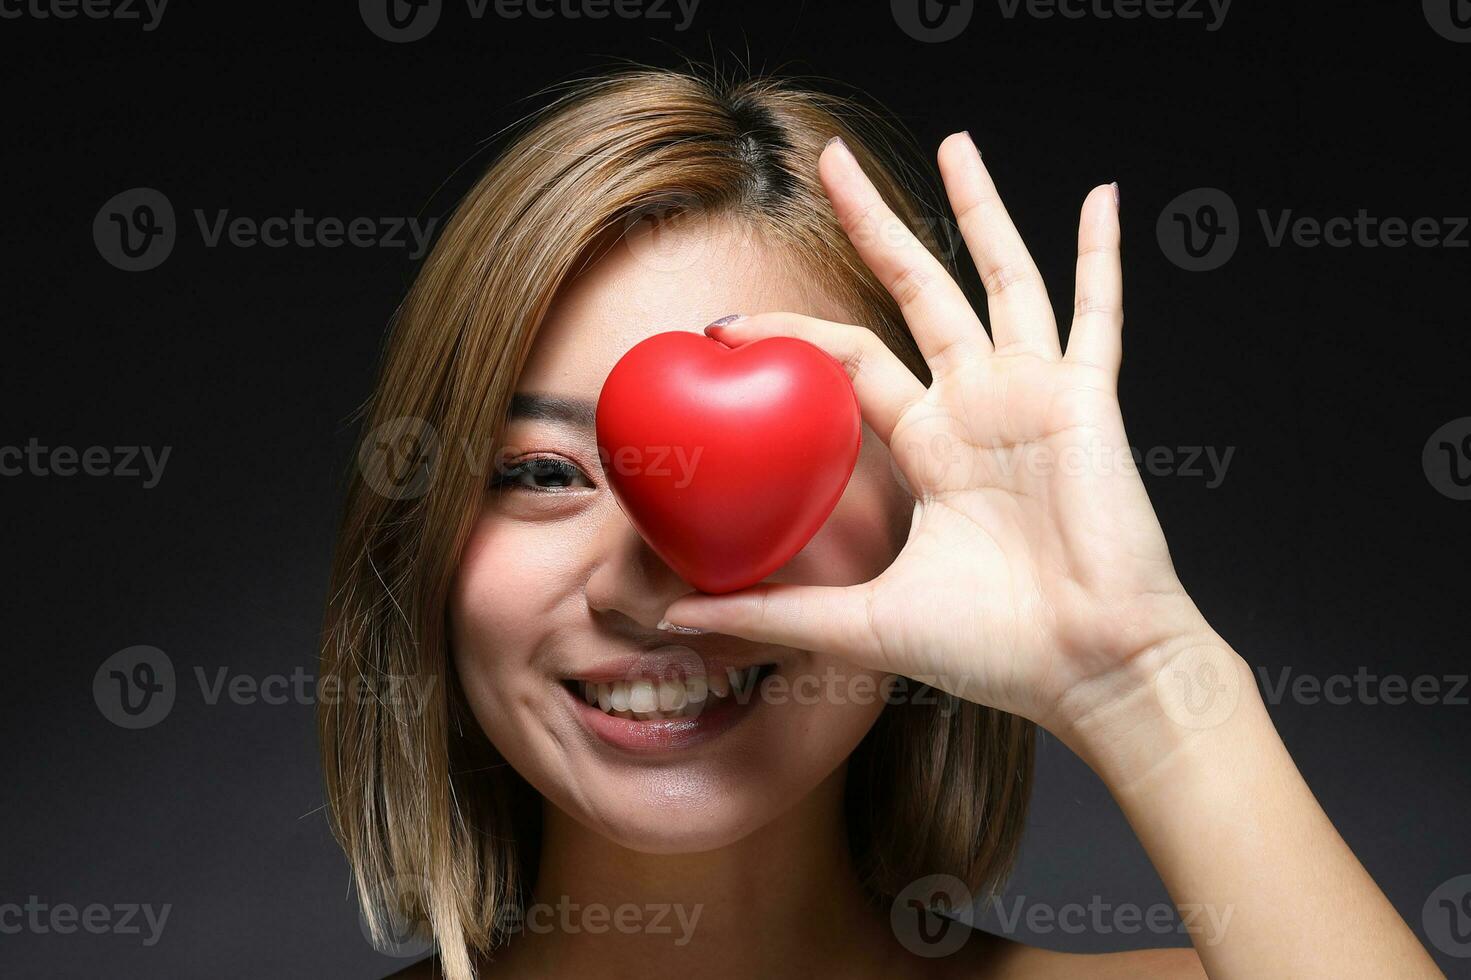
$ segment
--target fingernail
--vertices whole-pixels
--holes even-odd
[[[971,134],[967,129],[963,133],[967,140],[970,142],[978,157],[982,156],[981,152],[975,142]]]
[[[1116,181],[1111,184],[1116,210],[1120,210],[1121,206],[1120,202],[1121,200],[1119,183]]]
[[[723,317],[712,322],[708,327],[724,327],[744,318],[744,314],[731,314]]]
[[[833,136],[828,141],[825,148],[836,144],[848,155],[852,156],[851,150],[841,136]]]
[[[672,632],[687,635],[700,635],[705,633],[706,631],[702,629],[691,627],[678,625],[671,623],[666,619],[662,619],[656,626],[657,630]]]

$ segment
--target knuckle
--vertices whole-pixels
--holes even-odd
[[[907,307],[913,304],[933,282],[933,276],[921,266],[911,264],[901,269],[891,282],[889,290],[896,302],[902,307]]]
[[[843,224],[850,237],[855,239],[855,245],[862,245],[864,237],[873,234],[874,230],[879,224],[886,208],[881,199],[875,199],[848,212]]]
[[[1037,269],[1030,262],[1020,261],[1012,261],[999,264],[983,273],[982,278],[983,288],[988,296],[997,296],[1016,286],[1035,282],[1038,277]]]
[[[851,378],[857,376],[874,351],[874,345],[880,343],[879,339],[871,330],[858,326],[845,327],[840,331],[838,341],[835,345],[838,360]]]
[[[1121,304],[1114,300],[1094,295],[1082,295],[1075,300],[1073,311],[1074,317],[1079,319],[1101,315],[1113,320],[1121,320],[1123,313]]]

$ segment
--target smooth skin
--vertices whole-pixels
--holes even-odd
[[[961,697],[1027,717],[1056,735],[1098,773],[1126,814],[1177,906],[1200,905],[1231,916],[1222,936],[1193,933],[1201,965],[1211,978],[1441,976],[1432,960],[1336,831],[1302,778],[1268,716],[1247,664],[1206,621],[1175,574],[1162,531],[1129,453],[1117,396],[1123,314],[1117,189],[1104,185],[1090,192],[1081,214],[1073,323],[1065,353],[1042,280],[968,134],[954,134],[942,143],[938,159],[950,202],[986,290],[991,336],[950,275],[885,205],[846,146],[834,140],[819,159],[820,177],[842,224],[863,258],[895,298],[934,376],[928,389],[866,328],[783,313],[754,314],[706,332],[732,347],[779,335],[799,337],[825,349],[849,370],[866,424],[886,443],[915,500],[910,536],[896,560],[874,580],[852,587],[765,584],[719,597],[692,593],[666,608],[667,624],[839,655],[863,667],[920,678]]]

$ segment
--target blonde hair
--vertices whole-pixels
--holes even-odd
[[[456,209],[393,319],[378,384],[362,413],[367,442],[351,475],[331,576],[320,675],[339,690],[381,691],[384,679],[413,678],[428,695],[414,705],[382,696],[322,699],[317,718],[331,827],[349,859],[366,921],[381,942],[391,921],[431,928],[444,972],[453,980],[473,977],[471,949],[492,950],[534,878],[539,845],[539,797],[497,754],[467,708],[447,647],[446,601],[462,548],[477,516],[486,474],[461,452],[433,452],[435,445],[497,447],[513,390],[553,296],[609,237],[652,210],[734,217],[784,246],[928,385],[930,374],[892,299],[864,265],[840,228],[816,177],[816,161],[828,138],[842,135],[892,208],[952,267],[953,235],[901,129],[858,101],[771,78],[723,79],[706,70],[624,69],[567,84],[544,110],[529,118]],[[886,901],[918,876],[947,871],[977,888],[999,886],[1014,860],[1030,790],[1034,727],[1016,716],[942,696],[889,704],[849,761],[847,827],[855,864],[875,901]],[[410,493],[385,481],[374,447],[431,465]]]

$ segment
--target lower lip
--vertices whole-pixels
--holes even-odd
[[[558,685],[574,704],[582,721],[594,735],[610,746],[628,752],[647,754],[662,753],[687,749],[708,741],[730,729],[752,713],[758,707],[760,682],[755,689],[742,699],[734,692],[691,718],[644,721],[620,718],[602,711],[574,694],[563,685]]]

